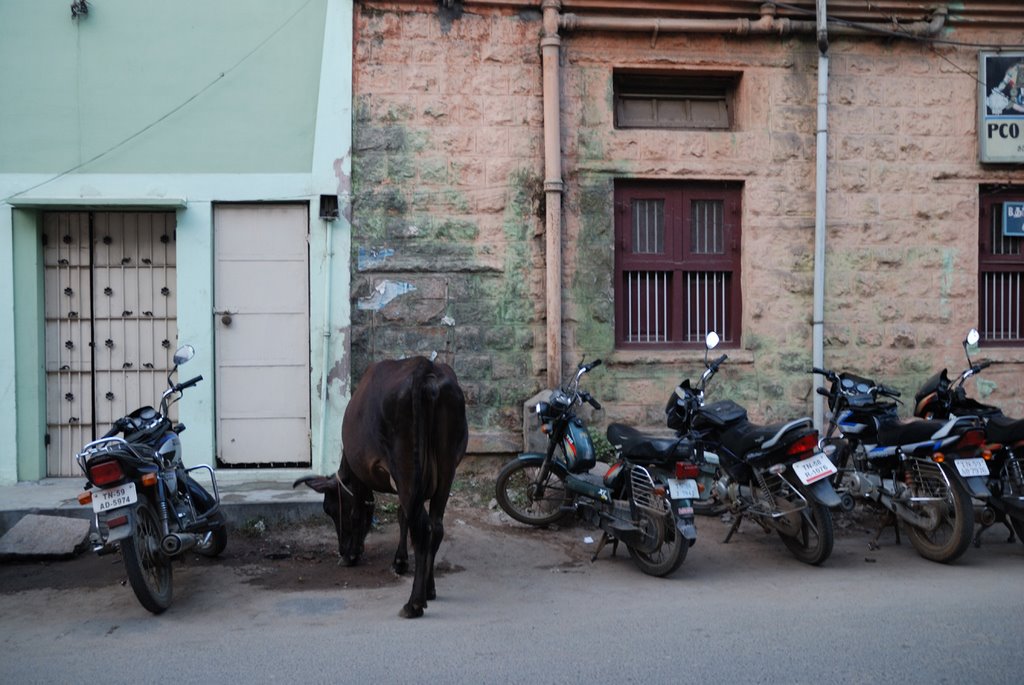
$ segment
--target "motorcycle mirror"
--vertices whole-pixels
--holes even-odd
[[[980,335],[977,329],[972,328],[968,333],[964,345],[973,347],[977,346],[980,339]]]
[[[193,358],[195,354],[193,346],[187,344],[178,348],[174,355],[173,360],[175,366],[185,363]]]
[[[716,331],[710,331],[706,337],[706,346],[709,351],[716,348],[720,342],[720,338]]]

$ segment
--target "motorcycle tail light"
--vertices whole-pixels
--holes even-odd
[[[89,480],[94,484],[101,487],[115,483],[123,479],[125,475],[123,470],[119,462],[115,460],[108,460],[88,464]]]
[[[816,430],[802,437],[793,443],[787,450],[787,455],[792,456],[799,456],[814,451],[818,443],[818,435]]]
[[[970,430],[963,434],[960,440],[956,443],[955,448],[956,452],[963,454],[972,454],[978,452],[985,444],[985,434],[983,430]]]
[[[157,479],[157,474],[153,472],[142,474],[141,482],[143,486],[151,487],[156,485]]]
[[[675,477],[680,480],[696,478],[699,474],[699,467],[695,464],[684,462],[676,462],[675,469]]]

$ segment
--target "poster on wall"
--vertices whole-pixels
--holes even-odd
[[[979,157],[981,162],[1010,163],[1024,163],[1024,52],[981,52],[979,71]]]

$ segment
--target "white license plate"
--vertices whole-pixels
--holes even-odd
[[[699,492],[697,483],[694,479],[679,480],[681,479],[667,478],[670,494],[670,498],[674,500],[679,499],[699,499]]]
[[[792,467],[803,484],[808,485],[835,474],[838,471],[824,453],[819,452],[810,458],[793,463]]]
[[[99,513],[136,503],[138,499],[135,484],[134,482],[129,482],[122,485],[112,488],[102,490],[94,491],[92,501],[94,511]]]
[[[980,458],[960,459],[954,460],[957,470],[962,477],[973,477],[977,476],[986,477],[989,475],[989,469],[985,459]]]

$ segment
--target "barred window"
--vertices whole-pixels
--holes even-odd
[[[1024,188],[1009,188],[989,189],[983,188],[980,195],[979,246],[979,294],[980,330],[982,343],[1013,345],[1024,345],[1024,307],[1021,300],[1024,295],[1024,236],[1020,235],[1021,222],[1013,220],[1006,222],[1005,211],[1011,208],[1011,215],[1017,213],[1024,202]]]
[[[739,346],[741,314],[740,279],[740,189],[734,185],[718,183],[674,183],[620,182],[616,187],[616,343],[623,348],[674,348],[702,346],[706,332],[717,331],[726,346]]]

